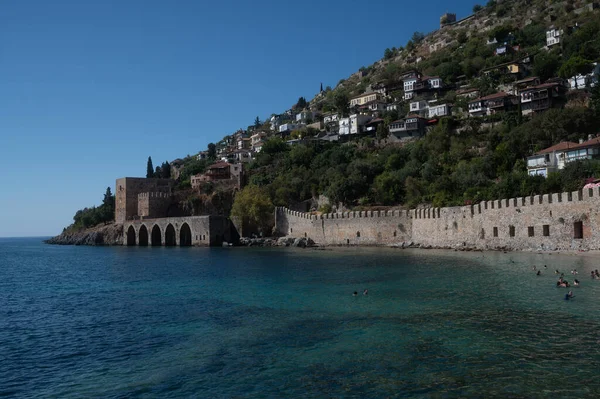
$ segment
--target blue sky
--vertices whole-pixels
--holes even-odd
[[[155,165],[204,150],[207,144],[255,121],[291,107],[301,95],[309,99],[317,93],[320,83],[334,87],[338,81],[381,58],[385,48],[404,45],[415,30],[426,32],[436,29],[443,12],[456,12],[459,18],[469,15],[475,0],[433,0],[425,4],[406,1],[381,1],[370,7],[368,2],[331,0],[327,1],[282,2],[273,0],[235,1],[72,0],[6,0],[0,6],[0,174],[3,184],[0,196],[0,237],[56,235],[72,222],[72,217],[79,208],[100,204],[107,185],[113,189],[117,177],[145,175],[147,157],[151,155]]]

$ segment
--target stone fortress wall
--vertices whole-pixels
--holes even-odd
[[[124,177],[116,180],[115,199],[115,222],[121,224],[127,220],[131,220],[139,215],[139,193],[145,193],[155,192],[171,193],[174,185],[175,181],[171,179],[145,178]]]
[[[169,208],[173,202],[173,195],[169,192],[145,192],[138,194],[138,216],[145,218],[157,218],[167,214]]]
[[[426,208],[398,211],[383,211],[349,212],[315,215],[292,211],[285,208],[276,208],[276,232],[282,235],[299,237],[306,236],[323,245],[380,245],[412,243],[431,247],[524,250],[551,250],[600,249],[600,188],[592,188],[569,193],[558,193],[481,202],[475,205],[441,208]]]

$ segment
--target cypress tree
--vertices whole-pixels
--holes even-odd
[[[152,160],[150,156],[148,157],[147,166],[147,171],[146,178],[150,178],[154,177],[154,170]]]

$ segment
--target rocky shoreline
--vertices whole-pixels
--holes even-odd
[[[59,235],[44,241],[46,244],[61,245],[89,245],[93,246],[116,245],[122,245],[123,241],[123,226],[120,224],[110,224],[106,225],[102,225],[87,229],[72,231],[67,230]]]

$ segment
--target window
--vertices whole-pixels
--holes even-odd
[[[534,226],[529,226],[528,229],[528,236],[530,237],[534,237]]]
[[[543,236],[547,236],[546,237],[550,235],[549,225],[543,225]]]
[[[360,238],[360,232],[357,232],[356,235],[357,238]]]
[[[513,226],[509,226],[509,236],[511,237],[515,237],[515,227]]]
[[[498,237],[498,229],[497,227],[493,227],[493,237]]]
[[[574,223],[574,239],[583,239],[583,225],[581,221]]]

